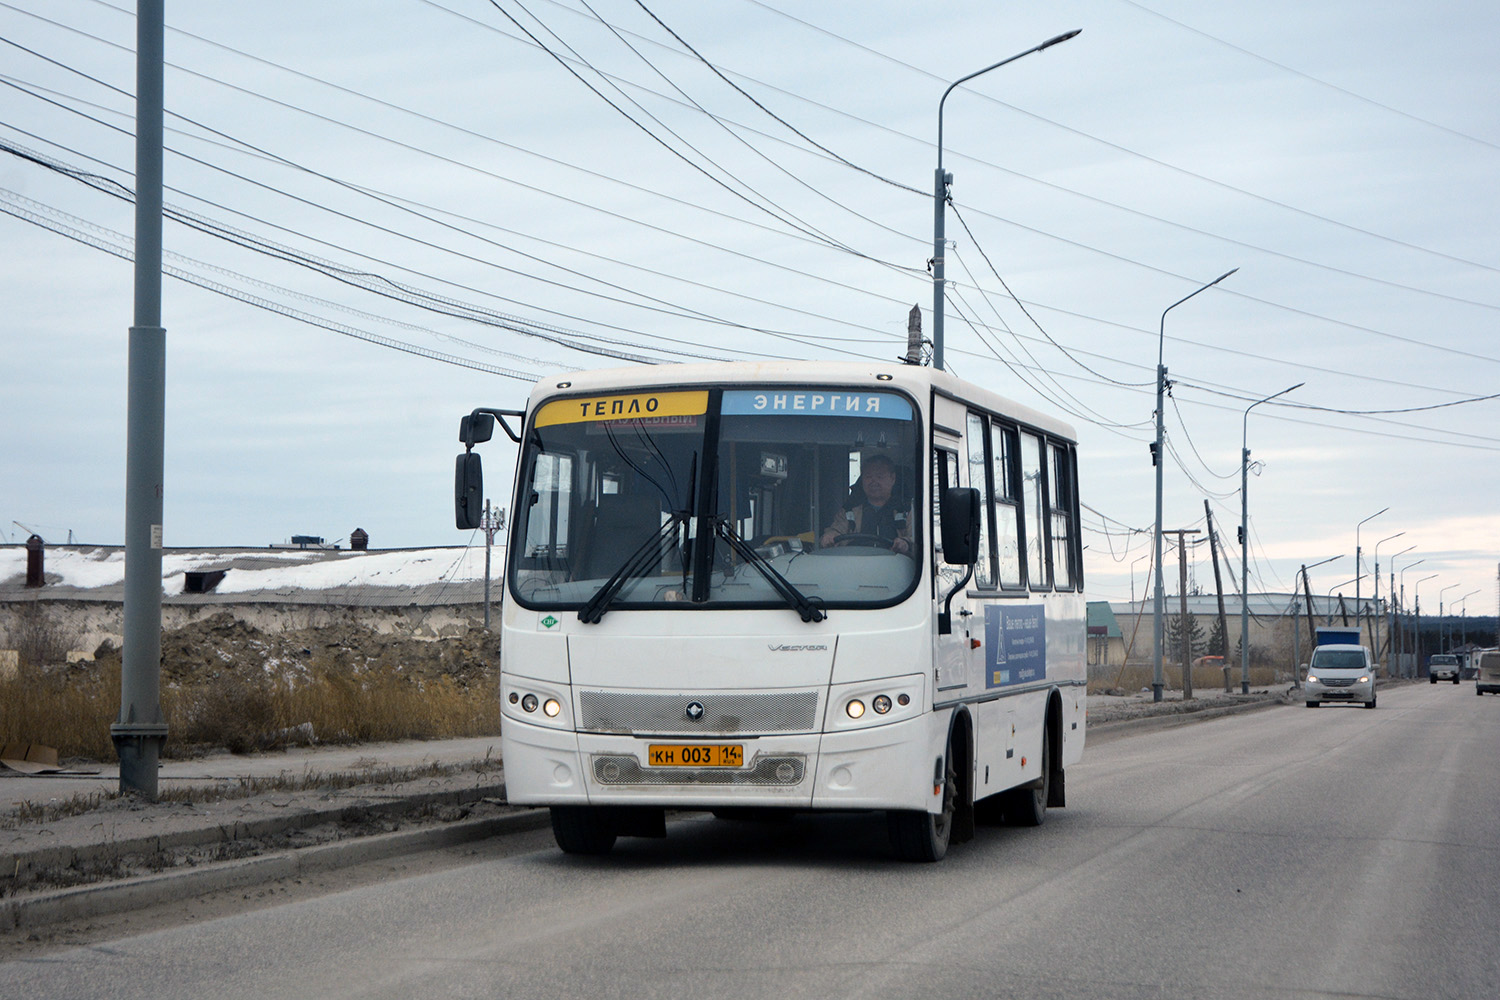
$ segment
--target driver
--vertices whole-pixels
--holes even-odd
[[[911,532],[908,512],[897,508],[892,496],[896,480],[895,464],[889,456],[878,454],[863,460],[859,482],[864,494],[864,501],[849,508],[842,509],[820,537],[820,546],[827,547],[834,544],[840,535],[859,534],[874,536],[889,542],[893,552],[908,554],[911,550]]]

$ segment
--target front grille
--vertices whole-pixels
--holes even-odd
[[[1321,682],[1328,687],[1345,687],[1352,686],[1356,681],[1351,678],[1336,678],[1332,679],[1325,679]]]
[[[800,755],[782,755],[759,756],[746,768],[643,768],[633,755],[595,755],[592,767],[595,779],[602,784],[611,785],[636,784],[661,785],[758,785],[791,786],[801,783],[805,773],[805,758]]]
[[[583,690],[579,695],[580,731],[617,734],[670,735],[720,735],[812,732],[818,725],[818,693],[813,691],[766,694],[623,694]],[[703,707],[703,717],[696,722],[688,720],[687,706],[695,702]]]

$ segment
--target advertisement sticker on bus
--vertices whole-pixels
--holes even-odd
[[[996,688],[1029,683],[1047,679],[1044,605],[1036,605],[1002,606],[990,605],[985,608],[985,647],[987,688]]]

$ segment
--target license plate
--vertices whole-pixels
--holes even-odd
[[[743,763],[743,745],[648,745],[648,765],[652,767],[741,767]]]

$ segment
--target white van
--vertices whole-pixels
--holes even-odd
[[[1323,701],[1362,702],[1367,709],[1376,708],[1376,685],[1373,661],[1369,650],[1362,645],[1320,645],[1314,650],[1311,662],[1306,668],[1305,696],[1307,707],[1316,709]],[[1500,654],[1496,654],[1496,673],[1500,675]]]
[[[1500,650],[1493,649],[1479,651],[1472,655],[1477,668],[1476,681],[1476,694],[1481,695],[1488,692],[1500,694]]]

